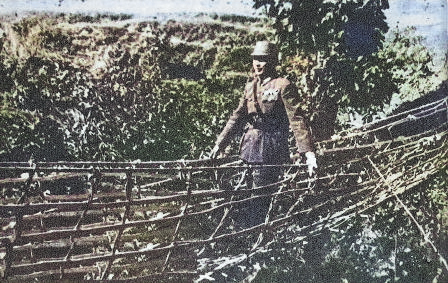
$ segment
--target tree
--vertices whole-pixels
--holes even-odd
[[[217,131],[223,127],[240,94],[240,88],[246,80],[246,72],[240,58],[250,58],[250,44],[256,40],[256,34],[245,28],[234,28],[224,24],[206,23],[184,25],[173,21],[165,24],[154,22],[140,22],[131,25],[78,25],[77,23],[101,22],[108,15],[74,15],[41,16],[26,17],[14,23],[0,23],[0,161],[28,161],[31,157],[36,161],[85,160],[168,160],[184,158],[196,158],[211,148]],[[193,80],[199,78],[172,78],[169,72],[169,66],[181,66],[181,76],[192,67],[203,73],[199,81]],[[229,75],[222,70],[233,70],[236,65],[238,72]]]
[[[397,91],[387,67],[385,59],[378,56],[378,51],[382,48],[384,40],[384,34],[388,29],[383,10],[388,8],[388,0],[348,0],[344,1],[328,0],[254,0],[254,8],[265,7],[266,15],[272,19],[285,66],[288,71],[293,71],[293,78],[301,82],[302,95],[309,100],[308,110],[311,117],[312,127],[317,140],[330,138],[334,131],[338,108],[349,106],[366,114],[372,113],[388,101],[393,93]]]

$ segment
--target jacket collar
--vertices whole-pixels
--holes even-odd
[[[266,85],[266,84],[274,79],[274,77],[270,76],[268,77],[267,77],[262,80],[259,79],[261,78],[256,78],[258,82],[258,84],[262,86],[262,85]]]

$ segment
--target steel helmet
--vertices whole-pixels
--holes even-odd
[[[270,42],[266,41],[257,41],[253,51],[251,55],[254,56],[268,56],[272,57],[277,58],[278,54],[277,48],[276,45]]]

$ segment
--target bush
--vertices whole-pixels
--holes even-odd
[[[4,49],[0,55],[5,59],[1,69],[8,84],[2,84],[3,101],[2,124],[17,119],[16,126],[6,126],[2,129],[6,137],[18,137],[5,139],[5,144],[0,153],[0,158],[5,160],[20,156],[20,160],[27,160],[32,155],[38,160],[127,160],[131,159],[158,160],[185,158],[196,158],[211,147],[217,134],[234,108],[246,80],[245,73],[227,73],[222,70],[250,68],[247,44],[254,37],[244,29],[227,28],[217,23],[208,23],[203,25],[181,24],[172,21],[164,25],[149,22],[136,24],[136,30],[128,25],[111,27],[107,26],[84,27],[58,24],[67,20],[71,22],[105,20],[101,15],[94,19],[84,15],[60,15],[53,17],[46,16],[28,17],[14,24],[15,33],[20,35],[17,45],[25,51],[19,58],[13,57],[13,50]],[[196,68],[205,72],[202,80],[169,79],[166,69],[170,65]],[[16,35],[6,34],[2,39],[2,44]],[[229,44],[243,46],[232,51]],[[22,150],[20,154],[11,153],[11,149]],[[173,38],[179,38],[183,43],[175,44]]]

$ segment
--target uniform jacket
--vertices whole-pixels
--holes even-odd
[[[261,82],[256,79],[246,85],[243,97],[242,97],[236,110],[234,111],[216,142],[216,146],[221,150],[225,148],[231,140],[234,135],[247,126],[246,130],[242,138],[240,149],[240,153],[241,159],[249,163],[264,164],[277,164],[286,162],[290,160],[289,155],[288,139],[289,127],[292,129],[299,153],[313,151],[313,145],[311,139],[311,135],[305,118],[301,110],[304,103],[300,98],[296,87],[288,80],[284,78],[268,78]]]

